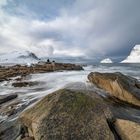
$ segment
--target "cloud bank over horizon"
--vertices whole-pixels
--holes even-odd
[[[128,55],[130,51],[135,45],[140,43],[140,8],[139,10],[140,0],[126,0],[128,1],[120,0],[105,0],[107,1],[99,0],[58,0],[40,0],[42,1],[26,0],[22,1],[18,0],[1,0],[0,3],[0,54],[8,51],[23,50],[28,50],[33,52],[40,56],[55,56],[65,57],[69,56],[76,57],[95,58],[100,60],[106,57],[117,58],[121,57],[123,58]]]

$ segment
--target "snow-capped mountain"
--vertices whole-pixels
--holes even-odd
[[[38,58],[34,53],[27,51],[20,51],[22,52],[18,51],[16,51],[8,53],[0,54],[0,63],[10,63],[19,64],[30,63],[34,63],[38,62],[39,59]]]
[[[109,58],[105,58],[107,59],[103,59],[102,61],[99,62],[102,63],[113,63],[111,59]]]
[[[140,45],[136,45],[132,50],[130,53],[130,54],[126,59],[121,62],[122,63],[140,63]]]

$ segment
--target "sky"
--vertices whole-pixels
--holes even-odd
[[[40,57],[78,57],[89,58],[95,60],[100,60],[109,57],[113,59],[123,59],[129,54],[131,50],[136,44],[140,44],[140,0],[0,0],[0,53],[3,53],[13,51],[19,51],[26,50],[31,51],[35,53]]]

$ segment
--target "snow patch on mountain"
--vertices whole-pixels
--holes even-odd
[[[140,45],[136,45],[132,50],[127,58],[120,63],[140,63]]]
[[[107,59],[103,59],[102,61],[99,62],[102,63],[113,63],[111,59],[109,58],[105,58]]]
[[[9,63],[20,64],[30,63],[34,63],[38,62],[39,59],[38,58],[34,53],[27,51],[20,51],[22,52],[18,51],[16,51],[8,53],[0,54],[0,63],[7,63],[5,64]]]

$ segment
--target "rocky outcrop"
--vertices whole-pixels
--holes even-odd
[[[54,62],[50,63],[36,64],[29,66],[16,65],[14,66],[8,67],[4,67],[0,68],[0,82],[7,80],[9,80],[9,77],[21,76],[25,76],[30,74],[39,73],[43,73],[56,71],[65,70],[83,70],[82,66],[73,64],[59,63],[52,63]]]
[[[22,127],[22,126],[18,120],[16,119],[13,120],[4,122],[5,123],[0,123],[0,140],[34,140],[32,136],[31,138],[28,134],[26,129]]]
[[[0,123],[0,140],[16,140],[16,138],[20,135],[21,131],[21,125],[15,120],[13,121],[7,121],[3,123]]]
[[[22,82],[16,82],[12,83],[12,86],[17,87],[29,87],[38,85],[38,82],[28,82],[24,81]]]
[[[0,120],[1,123],[3,120],[3,116],[5,119],[5,116],[8,120],[9,117],[17,116],[16,115],[20,114],[20,112],[21,112],[30,105],[37,101],[37,99],[33,99],[33,100],[27,102],[21,99],[21,100],[18,98],[14,98],[16,99],[10,100],[3,105],[4,104],[0,104],[0,117],[1,115]]]
[[[6,95],[0,95],[0,104],[7,102],[16,98],[17,98],[18,95],[16,94],[10,94]]]
[[[124,75],[120,73],[103,73],[93,72],[88,75],[88,78],[90,82],[91,82],[100,88],[101,88],[107,91],[110,95],[115,97],[121,100],[134,105],[140,106],[140,86],[139,82],[135,79],[131,77]]]
[[[28,133],[29,137],[33,137],[36,140],[66,140],[70,139],[81,140],[98,140],[102,139],[107,140],[114,140],[114,136],[109,127],[107,121],[107,116],[108,112],[107,108],[105,111],[104,105],[100,97],[94,96],[95,95],[90,96],[86,93],[84,93],[80,91],[76,91],[65,89],[63,89],[55,92],[47,96],[40,101],[35,105],[21,114],[20,116],[20,120],[22,124],[22,126],[28,130]]]
[[[140,124],[127,120],[117,119],[115,123],[115,128],[118,133],[122,139],[123,140],[139,140],[140,138]]]

